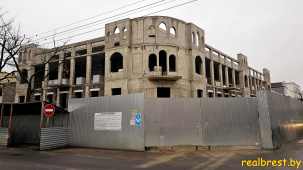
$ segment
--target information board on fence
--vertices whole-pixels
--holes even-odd
[[[106,112],[102,113],[95,113],[94,124],[94,130],[113,130],[118,131],[116,130],[121,130],[122,114],[122,112]]]

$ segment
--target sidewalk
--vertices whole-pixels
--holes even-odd
[[[72,147],[46,151],[38,151],[32,146],[25,146],[14,148],[0,148],[0,169],[31,169],[35,168],[48,169],[164,169],[223,169],[221,170],[230,169],[297,169],[297,163],[293,166],[288,166],[290,159],[299,161],[303,160],[303,136],[298,139],[284,145],[277,150],[241,149],[235,149],[235,147],[211,147],[211,151],[206,147],[203,151],[201,147],[197,152],[195,147],[176,147],[158,148],[145,152],[122,151]],[[246,163],[242,168],[242,161],[245,160],[258,160],[258,158],[262,158],[264,160],[287,160],[286,164],[280,167],[272,167],[271,162],[268,166],[260,167],[247,167]],[[299,169],[303,169],[303,164],[300,164]]]

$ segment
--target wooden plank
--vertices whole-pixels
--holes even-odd
[[[68,113],[66,116],[66,127],[68,127],[69,115]]]
[[[43,119],[44,111],[44,107],[45,103],[43,101],[42,103],[41,110],[41,114],[40,127],[40,134],[41,132],[42,127],[43,125]]]
[[[47,129],[49,126],[49,122],[50,116],[47,116],[46,127]]]
[[[11,104],[10,114],[9,129],[9,133],[8,146],[11,146],[12,136],[12,130],[13,116],[13,104]]]
[[[0,123],[1,124],[0,127],[3,127],[3,120],[4,108],[4,104],[2,104],[1,112],[1,116]]]
[[[41,141],[41,131],[43,126],[43,122],[44,108],[45,104],[42,100],[41,113],[40,127],[39,136],[39,144]],[[39,151],[40,149],[40,144],[39,146]]]

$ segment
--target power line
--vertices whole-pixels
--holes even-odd
[[[41,33],[36,35],[36,36],[41,35],[54,31],[58,30],[59,29],[67,27],[81,22],[92,19],[93,18],[95,18],[99,16],[113,12],[117,10],[118,10],[134,5],[142,2],[146,0],[141,0],[139,1],[138,1],[134,3],[118,8],[104,13],[100,14],[97,15],[92,17],[81,20],[67,25],[63,26],[60,27],[52,30]],[[35,37],[35,36],[31,36],[33,37],[29,37],[31,38]]]
[[[85,26],[91,25],[105,20],[118,16],[129,13],[130,12],[135,11],[139,9],[143,8],[159,3],[163,1],[164,1],[166,0],[162,0],[143,6],[140,7],[129,11],[118,14],[107,18],[103,19],[88,23],[89,24],[86,24],[76,27],[66,30],[62,31],[56,34],[60,34],[68,31],[78,29],[76,28],[81,28]],[[35,40],[36,41],[41,39],[45,39],[45,38],[53,36],[54,35],[48,35],[50,36],[46,36]]]
[[[188,4],[192,3],[193,2],[198,0],[194,0],[184,3],[168,8],[163,9],[149,14],[143,16],[146,16],[151,15],[156,13],[161,12],[172,9],[178,7]],[[74,37],[89,33],[99,30],[103,29],[106,27],[101,27],[103,28],[100,28],[89,31],[83,33],[77,34],[72,37]],[[63,38],[55,41],[59,41],[63,40],[68,39],[71,37],[65,37],[67,38]],[[49,44],[54,42],[49,42],[47,43],[41,44],[44,45]],[[118,22],[121,23],[126,22],[128,21],[120,21],[122,22]],[[117,24],[116,22],[115,24]]]
[[[177,1],[175,0],[171,0],[171,1],[164,3],[154,6],[150,7],[146,9],[145,9],[135,12],[128,14],[130,15],[144,11],[154,8],[156,8],[156,7],[164,5],[170,3],[174,1]],[[100,24],[107,23],[112,21],[116,21],[116,20],[121,18],[125,18],[125,16],[121,16],[123,17],[120,17],[110,20],[106,22],[99,23],[89,26],[92,27],[90,26],[95,26]],[[56,37],[58,37],[69,34],[72,32],[68,32],[63,34],[61,33],[60,35],[56,35]],[[89,27],[85,27],[83,28],[77,29],[77,31],[82,30],[87,28]],[[53,37],[55,35],[49,35],[51,36],[47,36],[49,37]],[[35,41],[42,39],[42,38],[38,39]]]

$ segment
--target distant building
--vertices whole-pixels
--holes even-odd
[[[301,97],[301,92],[300,94],[301,89],[300,86],[293,82],[285,83],[284,81],[282,82],[271,83],[272,90],[276,92],[280,93],[284,95],[289,96],[296,99],[300,99]]]
[[[14,102],[15,97],[16,85],[16,80],[15,76],[11,75],[8,76],[8,77],[1,81],[0,82],[0,103],[4,102]],[[1,79],[7,75],[9,73],[3,72],[1,73],[0,74],[0,79]]]

